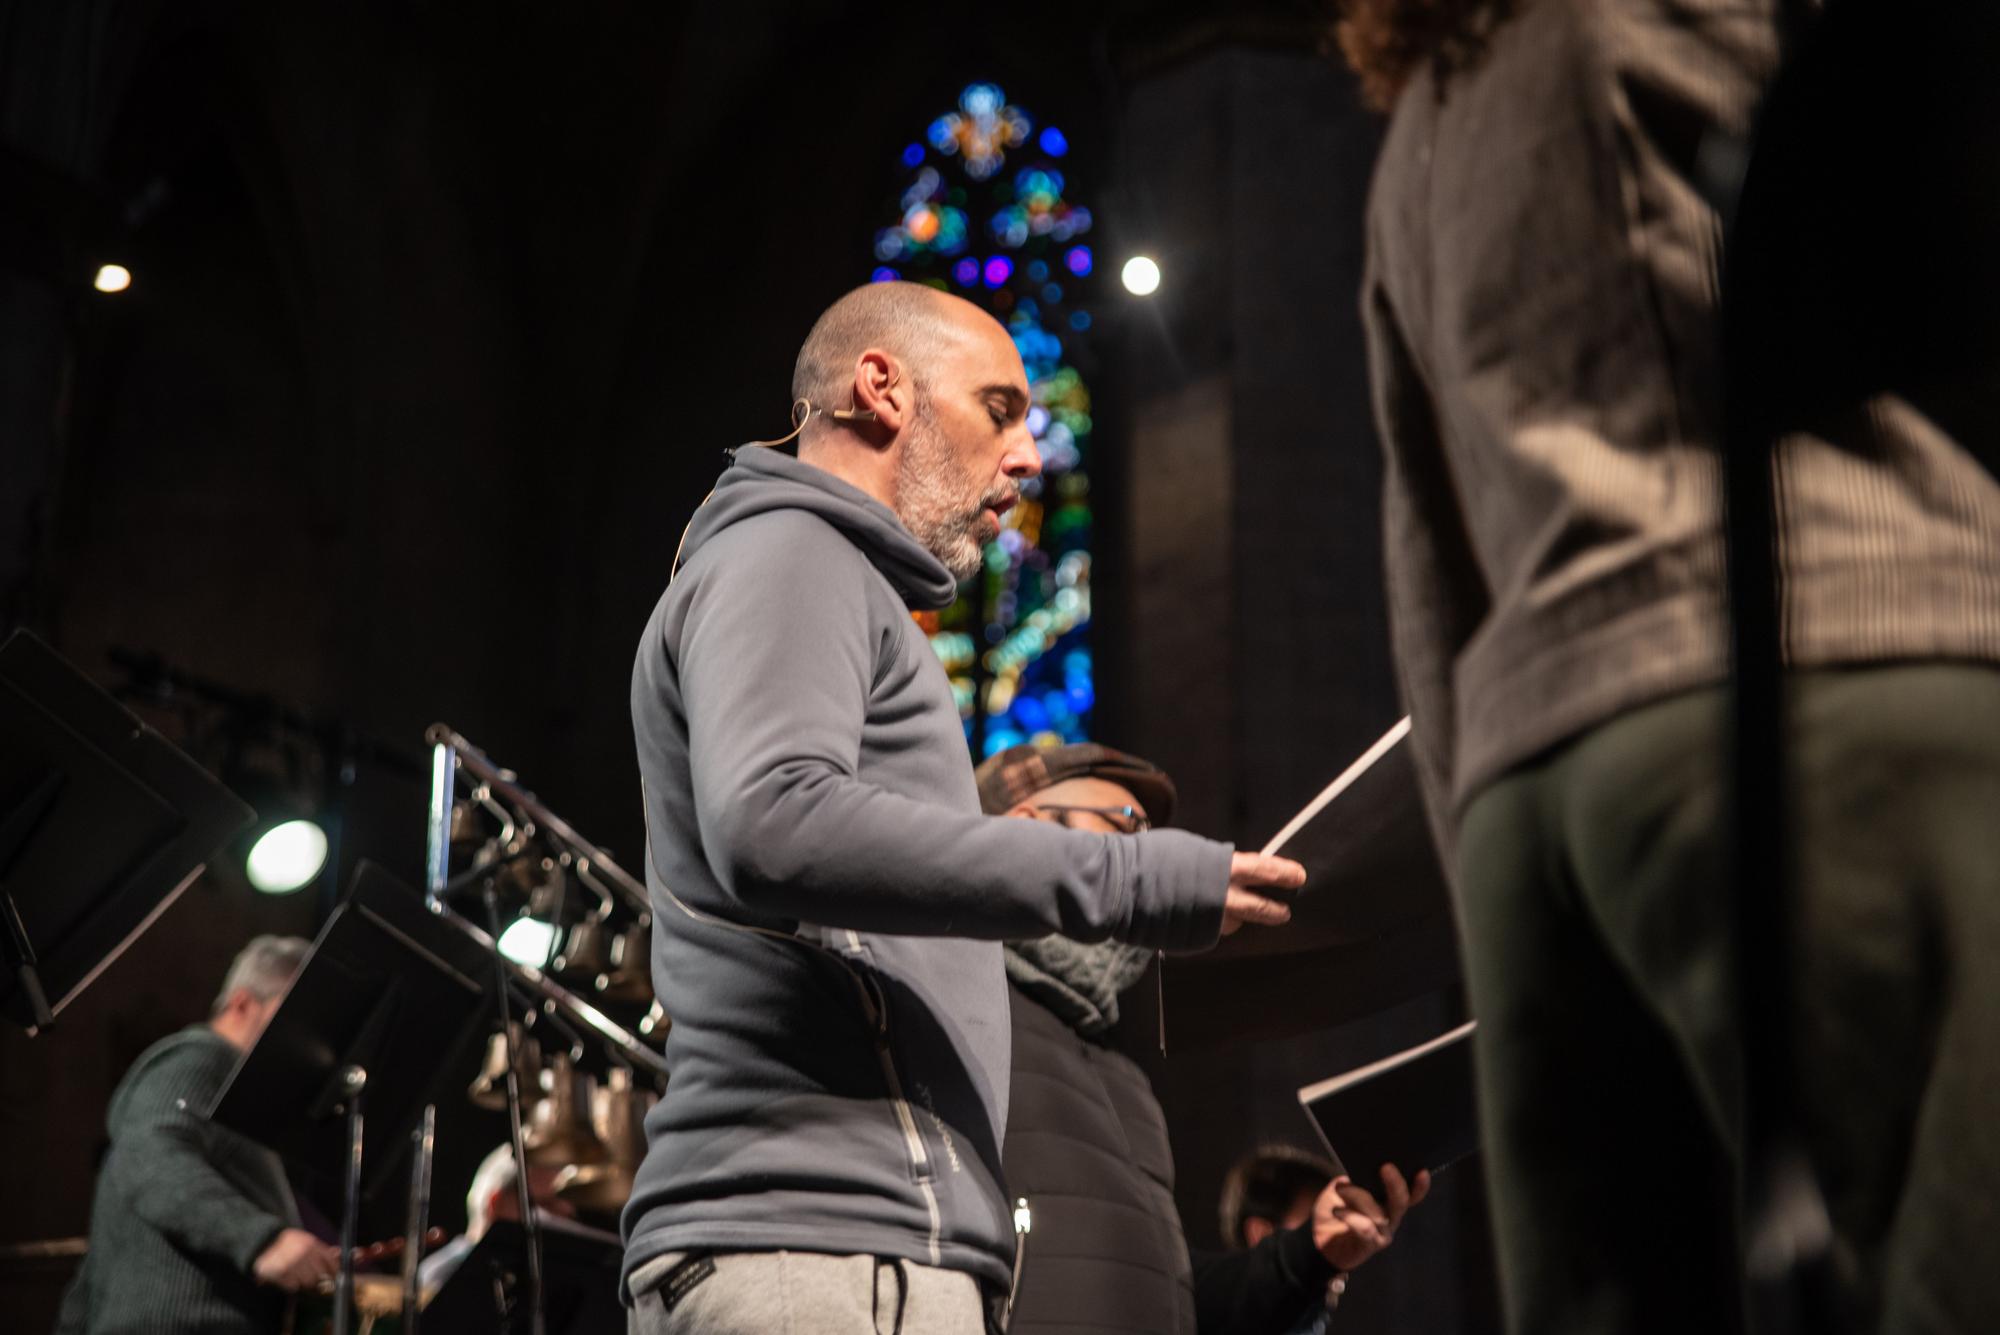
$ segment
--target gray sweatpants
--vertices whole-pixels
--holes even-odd
[[[964,1273],[886,1257],[771,1251],[693,1255],[672,1252],[641,1267],[633,1276],[634,1307],[627,1322],[631,1335],[987,1335],[986,1304],[977,1281]]]

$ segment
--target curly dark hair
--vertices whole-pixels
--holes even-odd
[[[1516,0],[1340,0],[1341,15],[1334,28],[1335,42],[1360,79],[1363,102],[1377,111],[1388,112],[1413,73],[1428,61],[1440,83],[1452,72],[1469,66],[1483,49],[1490,31],[1514,9]]]

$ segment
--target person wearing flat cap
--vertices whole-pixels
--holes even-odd
[[[1173,1165],[1164,1115],[1141,1068],[1106,1042],[1119,1016],[1119,994],[1144,975],[1156,952],[1113,941],[1084,945],[1055,935],[1005,946],[1013,1036],[1012,1089],[1002,1159],[1011,1195],[1026,1201],[1027,1235],[1009,1335],[1080,1335],[1126,1330],[1158,1335],[1262,1335],[1320,1330],[1348,1272],[1387,1246],[1405,1210],[1428,1190],[1427,1175],[1411,1186],[1392,1176],[1381,1204],[1342,1176],[1321,1192],[1308,1223],[1272,1234],[1257,1247],[1225,1254],[1190,1254],[1173,1199]],[[1051,747],[1017,746],[991,756],[976,770],[981,804],[987,814],[1037,820],[1097,833],[1136,833],[1170,821],[1176,794],[1170,776],[1146,761],[1095,743]]]

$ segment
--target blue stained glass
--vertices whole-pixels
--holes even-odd
[[[989,730],[986,735],[984,748],[987,756],[996,754],[1012,746],[1021,744],[1025,739],[1024,734],[1009,727],[996,727]]]
[[[998,113],[1005,104],[1004,94],[998,86],[990,83],[975,83],[968,86],[961,95],[960,104],[965,111],[973,115],[992,115]]]
[[[874,236],[871,278],[922,282],[959,293],[990,310],[1005,326],[1028,371],[1032,394],[1030,430],[1048,473],[1023,484],[1022,495],[1040,506],[1039,525],[1007,529],[982,551],[982,569],[932,631],[932,644],[950,672],[955,700],[987,754],[1024,742],[1081,741],[1087,737],[1096,694],[1090,655],[1090,393],[1077,369],[1065,362],[1091,325],[1086,290],[1095,258],[1076,253],[1094,221],[1065,178],[1069,143],[1061,129],[1036,123],[991,83],[964,84],[957,105],[919,128],[914,140],[888,146],[899,160],[895,218]],[[974,698],[973,655],[981,656],[992,682],[994,709]]]
[[[1051,202],[1061,196],[1065,183],[1061,173],[1038,168],[1030,168],[1017,175],[1015,185],[1016,193],[1023,199],[1045,195]]]

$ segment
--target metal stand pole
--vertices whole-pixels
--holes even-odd
[[[50,770],[27,797],[0,815],[0,957],[16,978],[27,1013],[26,1031],[31,1037],[52,1025],[54,1019],[38,971],[38,958],[30,936],[5,883],[24,847],[43,821],[66,782],[62,774]]]
[[[6,964],[13,970],[30,1018],[29,1034],[35,1034],[51,1026],[54,1019],[40,981],[37,955],[11,895],[0,887],[0,926],[5,928],[0,935],[0,945],[4,945]]]
[[[421,1124],[414,1134],[415,1142],[402,1269],[402,1335],[417,1335],[421,1306],[419,1284],[419,1273],[424,1238],[427,1231],[435,1137],[436,1109],[435,1104],[424,1107]]]
[[[350,1335],[354,1306],[353,1269],[359,1208],[363,1144],[363,1112],[366,1072],[360,1066],[348,1066],[342,1074],[343,1094],[348,1123],[349,1149],[346,1170],[338,1277],[336,1285],[332,1335]]]
[[[538,1207],[534,1201],[525,1151],[521,1094],[517,1073],[517,1045],[511,1021],[508,968],[498,945],[501,933],[498,897],[490,877],[483,891],[493,949],[498,1020],[506,1049],[506,1087],[511,1149],[514,1158],[517,1198],[523,1227],[530,1286],[531,1335],[545,1335],[545,1323],[541,1233]]]

